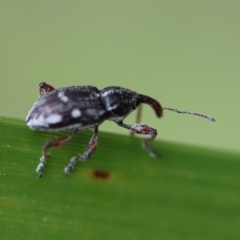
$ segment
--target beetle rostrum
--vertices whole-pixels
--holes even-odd
[[[121,127],[126,128],[134,133],[151,136],[142,140],[142,145],[148,152],[153,157],[157,155],[155,151],[149,146],[149,141],[152,141],[157,135],[157,130],[145,124],[139,123],[130,125],[123,123],[123,120],[142,103],[150,105],[153,109],[157,117],[161,117],[163,113],[163,109],[170,110],[180,113],[192,114],[206,118],[211,121],[215,121],[215,119],[209,116],[191,112],[181,111],[170,108],[162,108],[159,102],[150,97],[125,88],[114,86],[104,88],[100,90],[93,86],[77,86],[65,87],[56,89],[47,83],[43,82],[39,84],[39,99],[30,110],[26,119],[26,123],[31,129],[43,131],[62,131],[69,130],[73,133],[66,137],[54,139],[46,142],[43,147],[43,155],[40,159],[40,162],[36,170],[40,179],[42,175],[46,161],[49,156],[48,149],[52,147],[58,147],[63,145],[72,139],[77,134],[78,130],[93,129],[93,135],[88,144],[85,151],[82,155],[78,155],[72,158],[64,170],[66,177],[73,171],[74,167],[77,162],[82,162],[90,158],[90,157],[96,149],[98,140],[98,126],[106,120],[114,121]]]

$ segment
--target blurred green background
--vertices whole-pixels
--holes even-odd
[[[240,6],[240,1],[137,1],[61,1],[11,1],[1,0],[0,5],[1,52],[0,59],[1,102],[0,107],[0,115],[24,119],[32,105],[38,98],[38,85],[40,81],[45,81],[57,88],[70,85],[94,85],[100,88],[111,85],[119,85],[156,98],[166,107],[176,107],[183,110],[189,110],[212,115],[218,120],[215,124],[196,117],[180,115],[170,112],[165,112],[164,118],[160,120],[155,117],[153,111],[148,107],[144,107],[143,121],[153,127],[157,128],[159,139],[239,152],[240,134],[239,121],[240,117],[239,106],[239,55],[240,32],[239,28],[240,16],[239,12]],[[117,132],[129,134],[124,130],[109,121],[102,125],[101,130]],[[125,122],[133,124],[136,114],[132,114]]]

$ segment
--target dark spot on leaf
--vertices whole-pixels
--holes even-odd
[[[107,171],[103,170],[94,170],[93,173],[92,172],[94,178],[101,179],[109,179],[110,175],[111,174]]]

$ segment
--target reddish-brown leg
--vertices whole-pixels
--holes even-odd
[[[62,146],[72,139],[76,134],[77,134],[78,130],[77,128],[71,135],[67,137],[54,139],[45,143],[43,149],[43,155],[40,159],[40,162],[36,170],[37,174],[38,172],[38,176],[40,179],[44,170],[44,166],[47,159],[50,155],[48,152],[48,149],[52,147],[58,147]]]
[[[135,133],[144,135],[148,135],[152,136],[150,138],[146,138],[142,139],[142,145],[144,149],[146,149],[150,156],[155,157],[157,156],[157,154],[155,150],[153,149],[148,145],[149,141],[152,141],[157,135],[157,130],[148,126],[148,125],[143,124],[139,124],[127,125],[122,122],[118,122],[120,123],[116,123],[120,126],[130,130]]]
[[[55,88],[48,84],[44,82],[41,82],[39,85],[39,96],[40,98],[46,94],[54,90],[55,90]]]
[[[73,171],[74,167],[77,162],[81,162],[85,161],[90,158],[90,157],[96,149],[97,148],[98,138],[98,127],[96,127],[95,126],[93,135],[92,137],[88,144],[88,145],[83,155],[80,155],[80,154],[76,156],[71,159],[69,164],[65,167],[64,172],[65,172],[65,176],[67,176]]]

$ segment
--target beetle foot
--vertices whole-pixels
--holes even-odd
[[[73,170],[75,165],[79,160],[81,157],[82,159],[81,155],[80,155],[73,157],[70,161],[70,163],[66,166],[68,167],[65,167],[64,171],[66,178]]]
[[[73,171],[74,167],[71,163],[70,164],[69,163],[67,167],[65,167],[64,172],[65,177],[66,177]]]
[[[40,162],[36,169],[36,171],[38,174],[38,178],[41,178],[43,171],[44,173],[44,168],[46,160],[46,159],[43,155],[40,159]]]
[[[142,143],[142,147],[148,152],[151,157],[154,157],[158,158],[159,156],[159,155],[156,150],[155,150],[148,145],[147,143],[148,142],[143,140]]]

